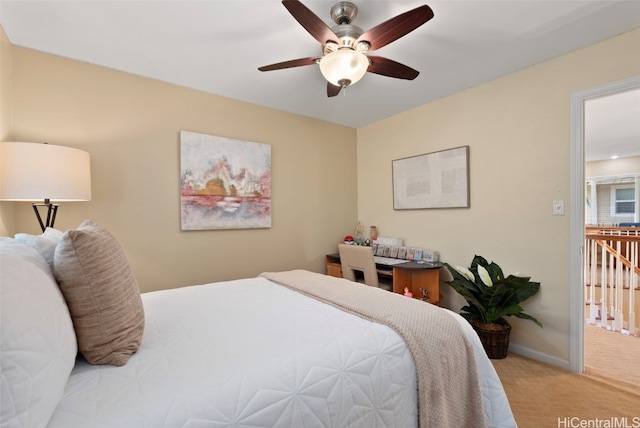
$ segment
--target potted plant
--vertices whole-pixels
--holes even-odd
[[[443,263],[454,279],[448,282],[469,304],[461,308],[460,314],[469,321],[474,329],[478,334],[488,357],[494,359],[501,359],[506,357],[508,348],[511,326],[504,317],[511,316],[531,320],[542,328],[542,323],[532,316],[525,313],[519,304],[537,293],[540,287],[540,283],[530,281],[530,277],[523,277],[512,275],[505,277],[500,266],[493,262],[489,263],[485,258],[475,255],[469,269]]]

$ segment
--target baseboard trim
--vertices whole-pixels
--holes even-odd
[[[569,371],[572,371],[570,361],[566,360],[556,357],[537,351],[531,349],[520,345],[514,344],[509,344],[509,351],[522,356],[528,358],[544,363]]]

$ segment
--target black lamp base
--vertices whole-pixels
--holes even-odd
[[[47,227],[54,227],[55,220],[57,212],[58,205],[51,203],[49,199],[45,199],[43,204],[38,204],[34,203],[32,204],[34,211],[36,215],[41,228],[43,233]],[[43,222],[39,211],[37,207],[47,207],[47,212],[46,223]]]

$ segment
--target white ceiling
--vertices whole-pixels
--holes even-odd
[[[586,101],[584,109],[585,127],[584,133],[585,143],[585,161],[592,161],[606,159],[615,156],[620,158],[630,156],[640,155],[640,88],[633,90]]]
[[[184,86],[227,97],[356,128],[565,53],[640,27],[640,1],[597,0],[533,1],[440,0],[427,2],[435,14],[433,19],[406,36],[378,50],[375,54],[400,62],[420,71],[419,77],[411,82],[368,73],[361,81],[331,99],[326,96],[326,85],[316,65],[266,72],[257,71],[257,67],[287,60],[321,55],[320,45],[289,13],[278,0],[161,0],[120,1],[80,0],[0,0],[0,21],[10,41],[14,44]],[[367,30],[401,13],[422,5],[424,1],[396,1],[352,0],[360,8],[353,24]],[[306,6],[329,25],[333,26],[329,12],[335,1],[302,1]],[[640,140],[635,139],[636,154],[640,154]]]

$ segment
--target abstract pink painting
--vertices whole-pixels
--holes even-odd
[[[181,131],[180,138],[181,163],[180,168],[181,230],[188,230],[267,228],[271,228],[271,145],[238,140],[186,131]]]

